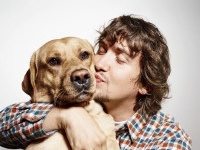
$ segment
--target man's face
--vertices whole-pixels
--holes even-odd
[[[140,57],[140,53],[136,55],[132,52],[131,54],[126,42],[125,40],[121,42],[122,43],[116,42],[114,45],[110,46],[104,41],[104,42],[99,43],[99,49],[96,54],[95,57],[96,76],[97,88],[96,92],[95,97],[96,100],[107,101],[116,101],[114,102],[130,101],[135,102],[136,96],[138,94],[139,88],[139,84],[137,83],[140,72],[140,63],[139,65]]]

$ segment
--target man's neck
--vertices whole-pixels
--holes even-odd
[[[107,113],[113,116],[114,120],[117,122],[125,121],[126,120],[130,118],[135,113],[133,109],[134,105],[135,104],[131,101],[123,102],[125,103],[114,101],[110,101],[108,102],[104,102],[104,104],[103,104]]]

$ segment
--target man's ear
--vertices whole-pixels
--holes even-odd
[[[142,87],[140,89],[139,87],[139,92],[142,96],[143,95],[147,94],[147,92],[146,88]]]

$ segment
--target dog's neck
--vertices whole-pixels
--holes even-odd
[[[53,104],[57,107],[63,108],[76,107],[84,107],[88,105],[89,105],[90,102],[88,101],[82,101],[84,102],[80,102],[68,103],[63,105],[63,104],[61,105]]]

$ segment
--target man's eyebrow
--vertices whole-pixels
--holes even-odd
[[[99,42],[99,45],[104,47],[108,47],[108,44],[104,41],[103,40]]]
[[[128,47],[128,51],[129,50],[128,52],[124,47],[123,45],[123,48],[119,47],[116,47],[116,50],[122,53],[124,53],[129,56],[131,56],[130,51]]]

